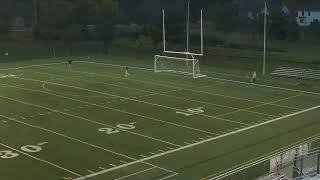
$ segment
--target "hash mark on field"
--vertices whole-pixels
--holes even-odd
[[[171,150],[176,149],[171,147],[170,147],[166,147]]]
[[[184,142],[184,144],[190,145],[192,143]]]
[[[119,161],[122,163],[128,163],[128,162],[121,160]]]
[[[26,119],[26,118],[22,116],[19,117],[24,120]]]
[[[4,120],[2,120],[0,124],[3,124],[8,122]]]
[[[98,106],[98,107],[111,110],[114,111],[120,112],[125,114],[129,114],[135,116],[147,119],[151,119],[151,120],[176,126],[200,132],[209,134],[218,135],[218,134],[199,129],[186,126],[170,122],[159,119],[146,116],[139,114],[129,112],[119,109],[117,109],[105,106]],[[48,94],[66,99],[67,99],[83,103],[87,104],[91,104],[91,103],[75,99],[59,95],[41,91],[24,88],[20,88],[15,86],[7,85],[6,83],[6,87],[14,87],[18,89],[21,89],[29,91],[45,93],[46,94]],[[64,113],[56,110],[48,109],[50,110],[55,112]],[[27,103],[28,105],[35,106],[40,107],[38,106],[33,104]],[[8,99],[12,101],[16,101],[18,100],[10,99],[12,98]],[[26,104],[25,102],[18,101],[18,102]],[[47,109],[49,108],[45,108]]]
[[[142,154],[141,156],[140,154],[141,157],[146,158],[148,157]]]
[[[191,141],[197,143],[199,141],[195,140],[193,140]]]
[[[111,164],[108,165],[115,167],[117,165]]]
[[[87,170],[88,172],[94,174],[92,173],[96,173],[90,170]]]
[[[116,179],[114,180],[120,180],[128,178],[128,177],[143,173],[144,172],[152,170],[150,169],[154,169],[157,167],[153,167],[140,171],[136,172],[132,174],[127,175]]]
[[[98,167],[100,168],[99,169],[104,170],[106,169],[102,167]]]
[[[49,143],[47,142],[44,142],[36,144],[39,146],[42,146]]]
[[[163,153],[166,151],[162,150],[158,150]]]
[[[157,153],[151,152],[149,152],[150,154],[155,155]]]

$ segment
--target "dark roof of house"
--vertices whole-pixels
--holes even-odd
[[[264,8],[264,0],[239,0],[239,5],[240,11],[249,12],[249,11],[253,12],[257,12]]]
[[[320,11],[320,2],[317,3],[313,2],[308,2],[310,3],[306,2],[298,3],[293,0],[284,0],[285,5],[287,6],[290,12],[298,11],[302,10],[309,11]]]

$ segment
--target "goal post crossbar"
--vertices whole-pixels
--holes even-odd
[[[201,10],[201,21],[200,19],[201,27],[201,52],[199,53],[193,53],[189,51],[189,31],[190,33],[189,26],[189,14],[190,12],[188,11],[187,28],[187,47],[186,52],[171,51],[167,50],[166,43],[167,45],[166,38],[166,33],[165,16],[165,10],[163,9],[163,43],[163,49],[164,53],[179,54],[188,55],[203,56],[204,54],[204,50],[203,43],[204,45],[203,30],[203,10]],[[188,8],[189,10],[189,7]]]

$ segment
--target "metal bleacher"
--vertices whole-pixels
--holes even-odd
[[[299,68],[285,67],[278,67],[270,74],[273,76],[279,76],[293,78],[305,79],[314,80],[320,80],[320,70],[308,69]]]

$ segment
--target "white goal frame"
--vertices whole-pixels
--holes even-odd
[[[167,50],[166,45],[167,44],[166,39],[166,35],[165,16],[165,12],[164,8],[162,11],[163,25],[163,51],[164,53],[180,55],[184,55],[187,57],[186,58],[167,56],[155,55],[154,60],[154,72],[170,72],[183,74],[192,75],[194,79],[195,78],[203,77],[207,76],[205,75],[200,74],[200,69],[197,72],[196,68],[200,66],[199,61],[199,60],[194,58],[194,56],[203,56],[204,54],[203,41],[204,43],[203,36],[203,12],[202,8],[200,12],[201,18],[200,22],[201,24],[201,52],[199,53],[194,53],[190,52],[189,48],[190,22],[190,1],[188,1],[187,18],[187,31],[186,40],[186,52],[173,51]],[[184,72],[172,70],[168,69],[169,70],[160,70],[158,69],[158,65],[157,63],[159,58],[166,58],[169,62],[170,60],[175,61],[186,61],[186,65],[189,65],[190,61],[192,63],[192,67],[193,69],[192,73],[188,72]]]
[[[167,56],[155,55],[154,60],[154,71],[155,73],[164,72],[170,72],[179,74],[192,75],[193,78],[198,78],[207,76],[200,73],[200,69],[197,70],[196,68],[199,68],[199,60],[194,58],[194,55],[190,54],[189,55],[193,58],[183,58],[173,57]],[[186,66],[188,66],[191,62],[192,64],[192,73],[191,73],[187,71],[178,71],[173,69],[159,70],[158,67],[158,62],[159,58],[164,58],[168,60],[168,61],[172,60],[173,61],[182,61],[186,62]]]

